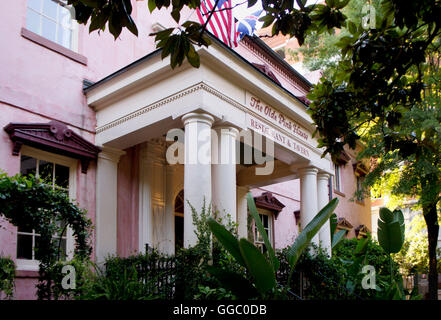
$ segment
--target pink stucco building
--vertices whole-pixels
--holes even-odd
[[[88,34],[88,28],[73,21],[68,10],[57,1],[47,0],[0,1],[0,40],[3,45],[0,54],[0,134],[0,169],[11,175],[33,173],[51,180],[54,185],[62,188],[87,211],[95,226],[93,259],[101,262],[109,253],[124,256],[143,251],[146,243],[166,253],[173,253],[177,245],[190,246],[195,243],[189,203],[200,209],[204,199],[212,203],[221,216],[228,214],[237,222],[239,236],[251,236],[260,246],[259,237],[247,222],[246,193],[251,191],[276,248],[282,248],[292,243],[301,228],[335,195],[341,200],[336,212],[342,228],[348,228],[352,237],[357,229],[370,228],[370,200],[350,201],[364,170],[350,150],[336,170],[329,157],[322,158],[313,135],[314,126],[306,110],[305,95],[312,85],[259,39],[247,37],[233,50],[216,40],[210,48],[198,48],[202,64],[197,70],[186,64],[172,71],[168,59],[162,60],[149,33],[174,24],[166,11],[162,10],[149,14],[146,1],[133,1],[133,16],[139,30],[138,38],[125,30],[117,40],[106,32]],[[34,299],[38,264],[33,248],[38,237],[32,230],[25,230],[0,220],[0,254],[12,257],[17,265],[15,299]],[[329,226],[325,226],[314,241],[329,250],[330,241]],[[68,231],[63,244],[69,254],[74,244]]]

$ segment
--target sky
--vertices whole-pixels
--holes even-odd
[[[254,12],[262,9],[261,1],[257,1],[257,2],[253,7],[249,8],[247,8],[247,1],[245,0],[232,0],[232,6],[239,5],[233,9],[233,13],[234,17],[240,20],[244,18]]]
[[[233,8],[233,13],[234,17],[240,20],[253,13],[257,11],[262,9],[262,5],[261,1],[257,1],[257,3],[253,6],[251,8],[247,8],[247,0],[232,0],[232,4],[233,6],[237,5],[238,6]],[[307,0],[306,5],[309,5],[318,2],[318,0]],[[257,29],[261,29],[260,28],[263,24],[264,23],[260,22],[259,21]],[[294,7],[298,7],[296,3]]]

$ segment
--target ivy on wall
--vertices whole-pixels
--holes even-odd
[[[0,215],[13,225],[35,230],[35,233],[40,234],[39,240],[38,253],[40,257],[39,268],[38,299],[52,299],[52,267],[61,259],[60,236],[66,232],[67,225],[71,228],[75,242],[74,256],[78,259],[88,259],[92,249],[88,241],[92,226],[91,220],[86,217],[86,211],[81,209],[69,199],[68,195],[62,191],[47,185],[41,180],[31,175],[27,177],[18,175],[12,177],[0,172]]]
[[[0,299],[4,298],[9,299],[7,298],[12,298],[13,294],[14,287],[15,269],[15,265],[13,260],[9,257],[4,257],[0,256]]]

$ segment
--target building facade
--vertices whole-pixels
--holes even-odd
[[[355,228],[360,225],[370,228],[370,202],[349,202],[356,184],[359,167],[351,153],[337,168],[336,179],[330,184],[335,168],[329,157],[321,157],[322,152],[313,136],[314,126],[306,110],[306,95],[312,85],[257,37],[245,37],[234,51],[215,39],[209,48],[198,48],[202,66],[196,69],[187,64],[172,70],[167,59],[162,60],[150,34],[174,23],[165,9],[148,14],[146,1],[133,2],[133,15],[139,30],[138,39],[125,30],[116,41],[106,32],[88,34],[88,27],[78,25],[71,19],[69,10],[59,0],[22,0],[0,3],[3,18],[0,22],[1,40],[5,45],[0,53],[0,128],[0,169],[9,174],[33,174],[50,181],[53,188],[61,188],[86,211],[94,223],[93,258],[100,263],[109,255],[127,256],[145,250],[146,244],[171,255],[177,246],[192,246],[196,241],[191,216],[191,205],[198,211],[204,204],[212,204],[220,217],[227,217],[238,224],[238,235],[252,238],[257,245],[263,245],[248,218],[246,194],[252,192],[264,224],[276,248],[282,248],[292,243],[298,233],[333,196],[341,198],[336,213]],[[39,235],[0,220],[0,254],[12,257],[17,266],[15,299],[34,299],[38,260],[34,250]],[[313,241],[330,250],[330,231],[327,223]],[[68,231],[63,240],[64,249],[70,254],[74,245]]]

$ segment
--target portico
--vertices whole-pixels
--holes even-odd
[[[97,180],[97,210],[96,214],[97,260],[102,260],[108,255],[117,253],[117,238],[127,233],[127,226],[117,224],[117,217],[135,210],[137,216],[138,244],[135,250],[142,251],[147,244],[167,253],[174,253],[176,241],[176,229],[182,218],[177,200],[179,194],[183,194],[183,244],[187,247],[194,245],[197,240],[192,219],[192,205],[198,213],[204,204],[211,204],[219,217],[238,223],[239,236],[247,237],[247,215],[246,194],[252,188],[300,178],[300,224],[303,228],[329,200],[328,181],[333,172],[332,161],[327,157],[321,158],[322,151],[316,147],[317,143],[313,137],[314,127],[303,103],[292,94],[278,85],[234,52],[216,42],[208,48],[200,48],[201,66],[197,69],[187,66],[172,70],[167,59],[162,61],[159,53],[155,52],[85,89],[88,104],[97,112],[96,144],[103,147],[103,159],[98,161]],[[119,172],[126,169],[117,163],[129,148],[139,148],[134,166],[139,166],[139,172],[134,183],[138,186],[137,204],[129,209],[120,207],[116,201],[123,191],[118,189]],[[329,226],[325,225],[313,242],[330,249]]]

